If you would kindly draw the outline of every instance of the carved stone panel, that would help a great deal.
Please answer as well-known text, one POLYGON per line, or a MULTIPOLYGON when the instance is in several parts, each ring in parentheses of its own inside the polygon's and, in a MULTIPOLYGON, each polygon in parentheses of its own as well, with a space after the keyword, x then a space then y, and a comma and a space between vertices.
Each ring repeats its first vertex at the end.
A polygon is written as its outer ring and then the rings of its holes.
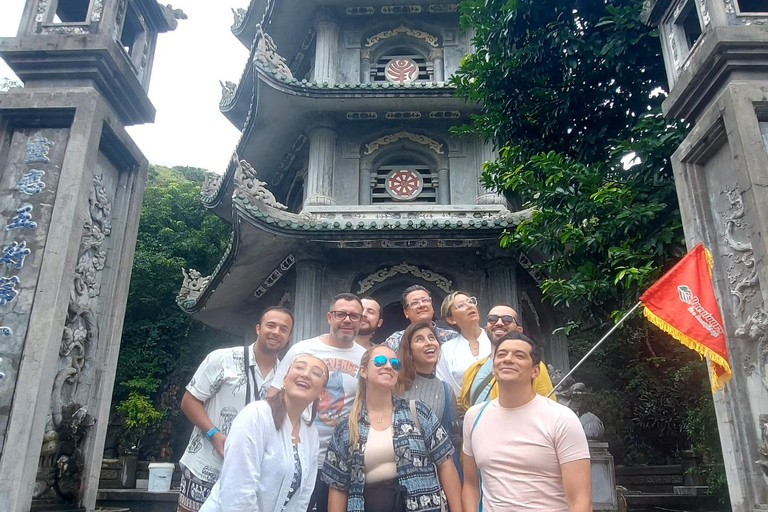
POLYGON ((61 166, 69 135, 69 129, 21 129, 13 134, 6 166, 0 176, 0 211, 5 221, 5 228, 0 230, 0 243, 2 251, 0 258, 0 454, 3 446, 21 358, 45 244, 51 219, 61 166))

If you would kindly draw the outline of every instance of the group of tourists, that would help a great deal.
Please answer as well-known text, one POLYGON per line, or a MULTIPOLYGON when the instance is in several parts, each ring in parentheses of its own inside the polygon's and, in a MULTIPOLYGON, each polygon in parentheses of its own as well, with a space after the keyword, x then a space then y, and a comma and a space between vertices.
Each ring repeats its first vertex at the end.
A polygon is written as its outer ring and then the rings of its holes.
POLYGON ((178 512, 347 512, 444 512, 506 511, 588 512, 591 508, 589 446, 578 418, 569 408, 556 403, 540 346, 523 334, 515 309, 501 304, 490 309, 482 328, 476 298, 463 291, 447 295, 439 312, 452 331, 435 326, 432 298, 426 288, 415 284, 402 293, 403 313, 411 324, 378 346, 370 340, 382 323, 381 307, 375 300, 346 293, 335 296, 327 314, 329 332, 294 344, 280 361, 278 356, 290 339, 294 319, 289 309, 268 307, 255 328, 257 340, 249 346, 216 350, 207 356, 188 385, 180 407, 195 426, 181 462, 182 472, 178 512))

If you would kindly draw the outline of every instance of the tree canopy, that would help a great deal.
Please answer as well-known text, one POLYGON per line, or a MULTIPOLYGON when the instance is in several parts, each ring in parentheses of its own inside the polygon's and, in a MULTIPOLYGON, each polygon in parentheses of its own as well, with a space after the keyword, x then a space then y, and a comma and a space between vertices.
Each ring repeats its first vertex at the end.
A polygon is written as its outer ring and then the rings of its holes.
MULTIPOLYGON (((484 164, 483 182, 504 193, 517 207, 533 207, 532 216, 501 237, 501 246, 543 255, 535 266, 546 276, 541 285, 544 298, 566 311, 571 361, 581 358, 615 318, 634 304, 642 292, 686 251, 670 159, 688 129, 684 122, 664 119, 659 108, 667 85, 657 32, 639 21, 643 0, 461 0, 460 10, 463 27, 474 31, 475 51, 465 57, 452 82, 461 97, 481 107, 470 124, 455 131, 479 135, 499 147, 498 160, 484 164)), ((690 447, 711 458, 720 454, 705 366, 694 355, 637 317, 601 348, 576 376, 594 390, 585 405, 605 421, 611 448, 618 463, 659 463, 690 447)))
MULTIPOLYGON (((209 274, 218 263, 231 237, 231 228, 204 207, 200 201, 200 187, 206 172, 199 168, 150 166, 143 204, 117 371, 113 407, 126 402, 119 410, 123 415, 135 409, 128 406, 148 397, 165 418, 150 442, 144 441, 142 455, 169 455, 176 428, 183 427, 175 421, 183 389, 191 374, 209 351, 232 341, 228 337, 195 321, 176 305, 175 299, 182 282, 182 268, 193 268, 209 274)), ((137 418, 127 418, 126 424, 137 418)))

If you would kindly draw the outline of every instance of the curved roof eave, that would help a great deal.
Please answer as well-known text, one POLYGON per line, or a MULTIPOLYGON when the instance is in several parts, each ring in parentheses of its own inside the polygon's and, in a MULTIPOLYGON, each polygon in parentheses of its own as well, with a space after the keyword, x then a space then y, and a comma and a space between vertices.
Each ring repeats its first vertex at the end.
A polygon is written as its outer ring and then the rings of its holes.
MULTIPOLYGON (((501 206, 447 207, 431 207, 432 216, 442 218, 433 220, 406 218, 395 220, 379 219, 383 209, 373 212, 363 221, 365 207, 338 207, 338 213, 332 213, 335 207, 321 207, 322 213, 309 213, 295 214, 270 206, 255 198, 250 200, 239 197, 232 197, 233 221, 233 238, 220 262, 208 280, 208 284, 194 300, 177 298, 177 305, 187 313, 197 315, 209 303, 212 295, 230 272, 235 272, 235 263, 239 260, 241 269, 260 265, 254 272, 246 272, 250 276, 266 276, 271 272, 283 253, 290 251, 297 241, 304 240, 335 242, 341 233, 347 241, 387 238, 456 239, 489 240, 497 238, 505 228, 513 227, 532 214, 530 209, 514 212, 510 212, 501 206), (245 222, 251 235, 270 240, 270 256, 250 254, 254 247, 264 252, 265 243, 242 243, 241 238, 245 222), (349 213, 355 209, 359 213, 349 213), (248 252, 242 253, 241 248, 248 252)), ((254 281, 243 283, 235 276, 222 292, 226 304, 216 304, 216 310, 222 309, 239 300, 245 300, 258 283, 254 281), (228 289, 235 286, 245 287, 248 292, 233 293, 228 289)), ((400 209, 404 218, 414 214, 400 209)))

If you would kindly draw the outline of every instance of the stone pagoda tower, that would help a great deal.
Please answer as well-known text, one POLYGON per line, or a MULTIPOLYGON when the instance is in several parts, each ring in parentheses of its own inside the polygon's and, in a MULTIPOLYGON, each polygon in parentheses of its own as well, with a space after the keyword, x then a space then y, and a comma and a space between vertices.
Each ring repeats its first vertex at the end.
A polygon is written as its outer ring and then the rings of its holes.
POLYGON ((2 219, 0 269, 0 511, 29 512, 33 497, 47 500, 47 510, 59 510, 62 504, 74 502, 83 509, 94 510, 114 379, 148 162, 123 127, 154 121, 155 110, 147 95, 157 35, 174 29, 183 13, 158 4, 156 0, 27 0, 17 37, 0 39, 0 54, 26 85, 0 94, 0 214, 2 219))
POLYGON ((377 335, 382 338, 405 325, 399 298, 404 287, 420 283, 432 291, 437 311, 444 296, 455 289, 467 290, 478 297, 482 315, 493 304, 508 303, 522 313, 526 331, 547 342, 546 361, 565 369, 568 365, 564 340, 549 335, 559 322, 541 303, 527 255, 497 250, 501 230, 513 228, 526 213, 511 210, 505 199, 479 185, 482 163, 495 157, 493 148, 477 138, 452 135, 450 129, 466 122, 476 107, 454 97, 448 81, 471 46, 471 35, 461 31, 456 2, 414 0, 402 5, 376 0, 362 6, 354 2, 312 0, 252 1, 248 8, 236 11, 233 33, 251 52, 239 83, 223 82, 222 113, 243 133, 224 176, 212 175, 202 188, 202 202, 233 226, 232 245, 211 277, 189 272, 178 300, 183 309, 210 325, 250 339, 254 322, 265 307, 282 303, 295 310, 295 341, 326 332, 325 314, 334 293, 349 292, 376 298, 383 306, 385 323, 377 335))

